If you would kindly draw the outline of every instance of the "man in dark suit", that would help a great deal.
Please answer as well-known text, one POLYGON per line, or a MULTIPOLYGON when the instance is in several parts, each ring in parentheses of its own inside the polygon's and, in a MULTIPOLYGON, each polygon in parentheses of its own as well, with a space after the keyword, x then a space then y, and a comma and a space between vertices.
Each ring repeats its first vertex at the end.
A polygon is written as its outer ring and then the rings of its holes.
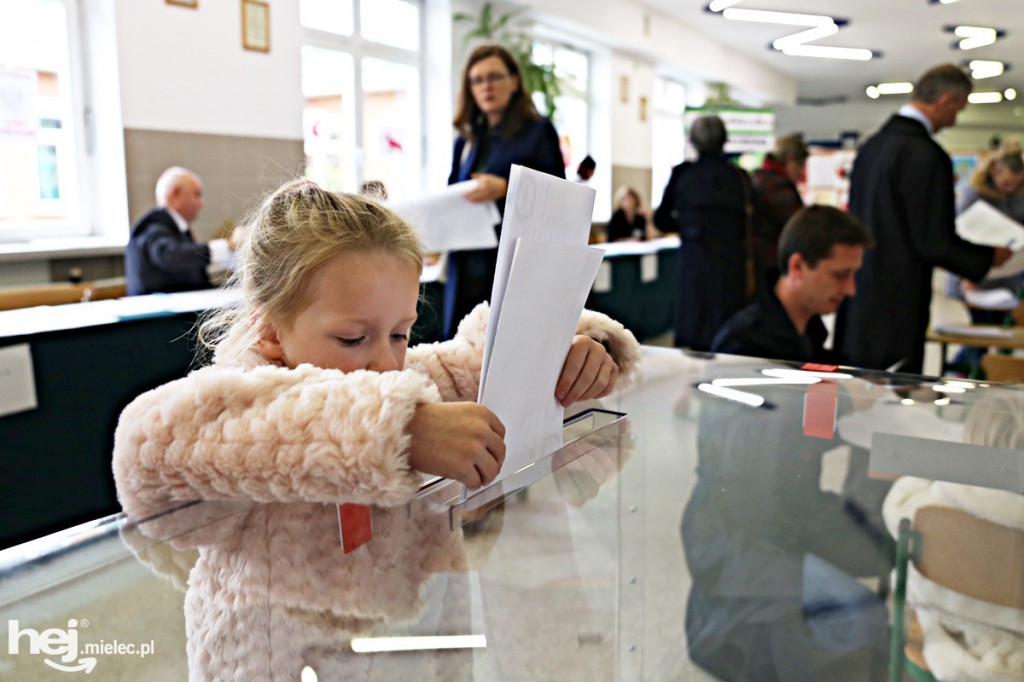
POLYGON ((197 218, 203 206, 203 188, 198 176, 182 167, 171 167, 162 174, 156 183, 156 198, 158 207, 149 211, 133 226, 125 255, 126 287, 128 295, 141 295, 159 292, 174 292, 209 288, 211 284, 206 268, 212 263, 228 267, 231 263, 238 236, 233 235, 232 240, 214 239, 207 243, 196 243, 189 227, 197 218))
POLYGON ((874 369, 892 368, 911 373, 922 373, 925 337, 929 322, 933 269, 936 265, 975 282, 982 279, 992 266, 1003 263, 1011 253, 1006 249, 975 245, 963 240, 955 234, 954 177, 950 157, 930 136, 956 123, 957 114, 965 107, 973 83, 957 65, 947 64, 932 68, 917 81, 910 103, 902 107, 858 152, 852 171, 849 210, 871 230, 877 246, 867 254, 856 281, 858 294, 843 305, 837 320, 837 346, 853 365, 874 369))

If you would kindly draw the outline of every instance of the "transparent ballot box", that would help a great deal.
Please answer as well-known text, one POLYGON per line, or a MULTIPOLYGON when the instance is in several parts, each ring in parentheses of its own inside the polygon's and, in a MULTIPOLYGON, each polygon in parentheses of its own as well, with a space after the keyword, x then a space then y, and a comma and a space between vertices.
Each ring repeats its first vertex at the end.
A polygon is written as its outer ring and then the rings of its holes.
POLYGON ((641 378, 565 420, 562 448, 479 492, 447 480, 428 480, 408 505, 373 512, 372 539, 339 560, 338 520, 332 511, 275 535, 273 505, 226 501, 190 504, 139 520, 115 516, 0 552, 0 680, 67 680, 91 665, 90 680, 177 680, 194 679, 395 680, 652 680, 863 681, 1024 679, 1024 386, 825 367, 644 347, 641 378), (322 538, 325 556, 271 545, 271 564, 258 565, 231 543, 265 534, 268 539, 295 536, 322 538), (224 571, 199 570, 211 559, 224 571))

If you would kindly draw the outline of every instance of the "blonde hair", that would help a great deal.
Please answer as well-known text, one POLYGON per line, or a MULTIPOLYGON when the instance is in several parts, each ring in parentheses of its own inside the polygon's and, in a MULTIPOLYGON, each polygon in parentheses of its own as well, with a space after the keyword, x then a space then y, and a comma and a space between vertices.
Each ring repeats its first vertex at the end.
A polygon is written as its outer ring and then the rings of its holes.
POLYGON ((319 269, 338 255, 350 253, 392 254, 422 272, 423 248, 417 236, 405 221, 371 198, 353 194, 332 193, 307 180, 294 180, 269 194, 248 220, 238 265, 229 282, 242 290, 243 299, 240 305, 216 312, 200 324, 199 341, 206 349, 216 349, 217 360, 239 360, 252 348, 266 318, 287 326, 310 304, 310 282, 319 269))

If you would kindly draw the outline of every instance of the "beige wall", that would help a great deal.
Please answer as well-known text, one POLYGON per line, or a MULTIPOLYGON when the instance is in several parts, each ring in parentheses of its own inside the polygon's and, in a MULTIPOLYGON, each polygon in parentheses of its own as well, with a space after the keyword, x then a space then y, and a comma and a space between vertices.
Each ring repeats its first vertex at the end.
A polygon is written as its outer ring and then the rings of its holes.
POLYGON ((220 135, 125 129, 125 143, 129 213, 132 223, 155 205, 154 186, 161 172, 171 165, 185 166, 197 174, 204 184, 205 206, 194 227, 195 237, 204 241, 219 233, 224 222, 237 223, 257 204, 262 195, 288 180, 300 176, 304 162, 303 141, 220 135))

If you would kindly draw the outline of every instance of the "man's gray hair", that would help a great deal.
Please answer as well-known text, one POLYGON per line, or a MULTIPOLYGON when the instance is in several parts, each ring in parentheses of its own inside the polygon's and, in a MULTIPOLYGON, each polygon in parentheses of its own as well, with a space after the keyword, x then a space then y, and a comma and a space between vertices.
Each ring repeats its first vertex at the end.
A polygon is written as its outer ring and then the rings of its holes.
POLYGON ((155 194, 157 206, 165 207, 167 200, 175 187, 179 187, 184 179, 198 179, 194 173, 183 167, 178 166, 174 166, 165 170, 159 178, 156 184, 155 194))
POLYGON ((915 85, 912 97, 913 100, 932 105, 941 95, 951 92, 965 98, 973 91, 973 84, 969 75, 960 67, 950 62, 933 67, 921 76, 915 85))

